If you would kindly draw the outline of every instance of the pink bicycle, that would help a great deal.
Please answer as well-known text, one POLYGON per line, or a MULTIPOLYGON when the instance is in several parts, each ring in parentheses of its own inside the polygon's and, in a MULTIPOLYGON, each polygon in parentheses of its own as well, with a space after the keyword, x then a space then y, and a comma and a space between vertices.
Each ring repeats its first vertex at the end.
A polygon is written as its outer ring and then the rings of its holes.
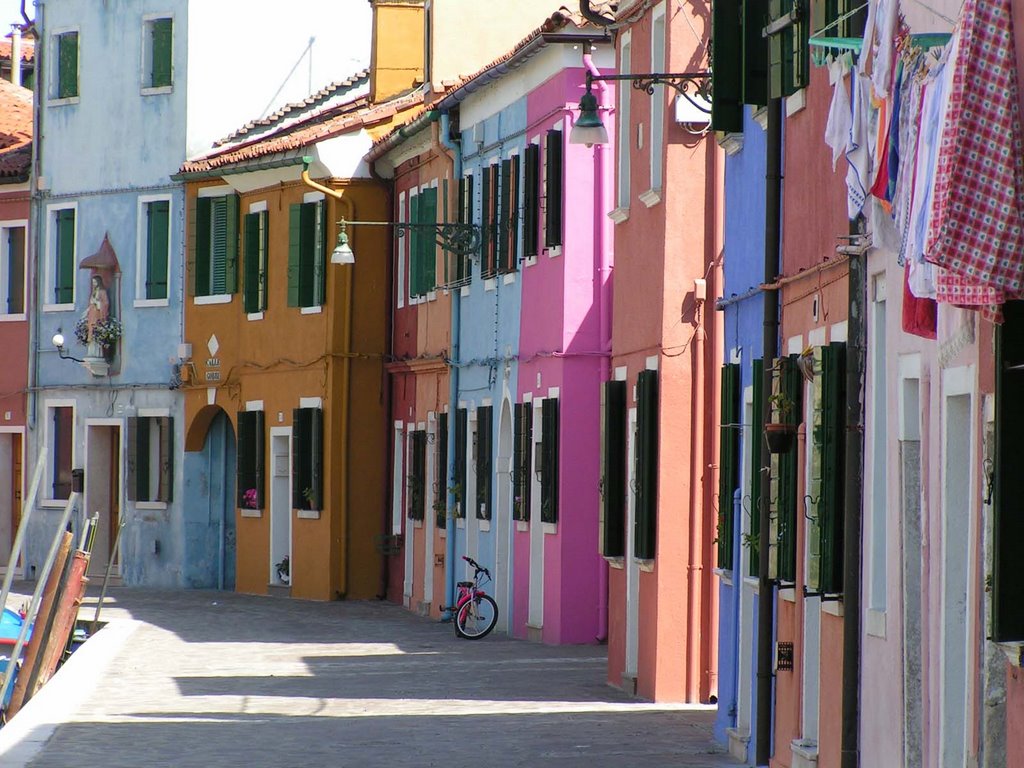
POLYGON ((498 608, 495 600, 484 592, 481 585, 492 579, 489 570, 481 566, 471 558, 463 556, 463 560, 473 567, 475 571, 473 581, 458 581, 456 606, 443 609, 451 611, 455 618, 455 628, 457 636, 473 640, 483 638, 494 629, 498 618, 498 608))

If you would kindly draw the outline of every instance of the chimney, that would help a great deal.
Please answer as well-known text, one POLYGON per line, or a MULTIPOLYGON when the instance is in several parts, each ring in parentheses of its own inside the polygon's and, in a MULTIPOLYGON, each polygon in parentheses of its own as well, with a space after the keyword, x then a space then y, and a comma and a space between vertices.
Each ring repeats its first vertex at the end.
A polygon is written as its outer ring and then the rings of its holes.
POLYGON ((372 103, 382 102, 398 94, 411 89, 424 82, 424 43, 425 33, 423 0, 371 0, 373 9, 370 75, 370 99, 372 103))
POLYGON ((21 63, 21 31, 19 27, 14 26, 11 36, 11 82, 17 86, 21 86, 22 82, 21 63))

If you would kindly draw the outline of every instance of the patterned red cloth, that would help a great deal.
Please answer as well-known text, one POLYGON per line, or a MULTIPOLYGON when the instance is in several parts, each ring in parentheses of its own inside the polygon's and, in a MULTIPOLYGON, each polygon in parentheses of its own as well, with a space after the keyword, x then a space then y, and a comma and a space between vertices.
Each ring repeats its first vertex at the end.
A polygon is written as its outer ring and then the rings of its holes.
POLYGON ((946 121, 940 143, 936 184, 925 258, 950 271, 945 298, 940 287, 939 300, 978 305, 988 304, 999 291, 1014 295, 1024 290, 1024 162, 1017 91, 1017 77, 1011 17, 1011 0, 966 0, 961 17, 960 48, 955 65, 946 121))
POLYGON ((909 282, 909 263, 904 270, 902 316, 902 328, 905 332, 930 339, 937 339, 937 301, 927 298, 919 298, 911 292, 909 282))

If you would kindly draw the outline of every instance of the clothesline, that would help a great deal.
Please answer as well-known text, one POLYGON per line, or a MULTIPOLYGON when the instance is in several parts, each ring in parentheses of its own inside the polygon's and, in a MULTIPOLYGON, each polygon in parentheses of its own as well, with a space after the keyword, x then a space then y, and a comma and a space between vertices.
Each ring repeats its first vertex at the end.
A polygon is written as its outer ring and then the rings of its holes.
POLYGON ((842 15, 825 26, 821 29, 816 31, 809 36, 809 37, 813 45, 813 40, 821 35, 821 34, 857 14, 868 7, 869 3, 865 2, 864 4, 842 15))

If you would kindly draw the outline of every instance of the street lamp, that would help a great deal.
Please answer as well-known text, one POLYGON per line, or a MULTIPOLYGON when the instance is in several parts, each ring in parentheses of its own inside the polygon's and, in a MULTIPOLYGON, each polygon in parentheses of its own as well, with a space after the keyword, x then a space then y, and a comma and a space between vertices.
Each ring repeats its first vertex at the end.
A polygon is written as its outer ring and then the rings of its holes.
POLYGON ((580 115, 569 134, 569 144, 608 144, 608 136, 598 110, 598 102, 592 91, 592 81, 631 81, 632 88, 645 91, 652 96, 656 85, 665 85, 674 89, 687 103, 687 111, 695 117, 694 122, 710 122, 711 76, 709 72, 681 73, 660 73, 597 75, 586 72, 586 90, 579 103, 580 115))
POLYGON ((62 328, 58 328, 57 332, 53 336, 51 340, 53 345, 56 349, 60 358, 81 363, 85 361, 70 355, 65 351, 65 338, 62 332, 62 328))

